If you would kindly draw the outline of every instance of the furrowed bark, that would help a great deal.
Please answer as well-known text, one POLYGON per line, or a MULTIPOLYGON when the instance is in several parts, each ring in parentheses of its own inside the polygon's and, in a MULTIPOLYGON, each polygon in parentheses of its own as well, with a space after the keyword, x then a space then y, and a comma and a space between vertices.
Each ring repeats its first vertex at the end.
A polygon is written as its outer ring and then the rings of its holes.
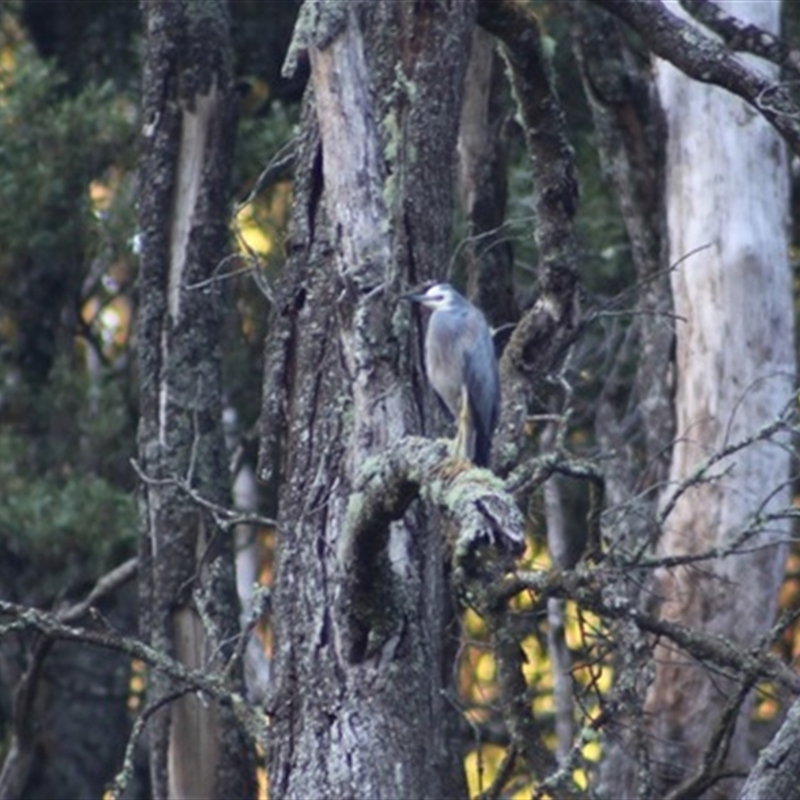
MULTIPOLYGON (((218 529, 211 514, 197 505, 177 484, 181 481, 211 502, 228 505, 229 491, 222 425, 220 326, 222 307, 221 288, 211 280, 227 251, 229 182, 235 127, 235 103, 226 4, 212 0, 142 0, 147 46, 144 83, 140 213, 142 238, 138 332, 141 403, 138 466, 144 478, 141 487, 140 586, 143 630, 152 645, 194 669, 212 670, 223 666, 240 631, 231 538, 218 529)), ((194 695, 184 695, 157 713, 149 741, 153 793, 159 797, 254 796, 255 780, 252 750, 229 711, 194 695)), ((167 678, 152 672, 148 688, 151 701, 169 695, 175 688, 167 678)))

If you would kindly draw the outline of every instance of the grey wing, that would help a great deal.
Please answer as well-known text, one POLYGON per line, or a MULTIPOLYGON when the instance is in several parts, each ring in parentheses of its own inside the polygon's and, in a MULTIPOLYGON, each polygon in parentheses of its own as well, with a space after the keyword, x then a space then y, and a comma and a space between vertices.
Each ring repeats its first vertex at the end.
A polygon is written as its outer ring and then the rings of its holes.
POLYGON ((445 314, 436 311, 431 317, 427 331, 425 352, 427 376, 439 399, 451 417, 457 418, 461 396, 461 388, 463 380, 463 358, 462 351, 464 343, 461 334, 461 318, 455 315, 445 314))
POLYGON ((464 349, 464 373, 471 413, 476 434, 475 456, 474 461, 478 466, 488 466, 491 448, 491 439, 498 420, 500 404, 500 383, 498 366, 493 343, 489 329, 481 316, 472 345, 464 349))

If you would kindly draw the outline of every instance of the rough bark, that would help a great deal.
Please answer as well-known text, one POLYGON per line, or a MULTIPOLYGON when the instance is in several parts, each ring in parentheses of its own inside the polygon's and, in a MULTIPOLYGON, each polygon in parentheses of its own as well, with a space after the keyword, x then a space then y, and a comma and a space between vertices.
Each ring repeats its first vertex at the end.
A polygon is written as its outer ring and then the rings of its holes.
MULTIPOLYGON (((218 529, 211 515, 192 500, 181 483, 211 502, 225 504, 230 494, 222 427, 220 325, 222 294, 213 278, 227 248, 228 187, 235 128, 235 105, 226 4, 213 0, 142 0, 147 42, 144 82, 140 212, 142 238, 138 340, 141 398, 138 465, 143 478, 141 489, 140 581, 142 633, 152 645, 194 669, 218 670, 230 655, 239 630, 231 538, 218 529)), ((157 714, 149 741, 153 795, 160 797, 251 797, 255 790, 252 753, 229 710, 195 695, 184 695, 157 714)), ((149 676, 148 697, 156 702, 173 691, 171 681, 154 670, 149 676)))
POLYGON ((558 368, 577 334, 579 321, 577 255, 574 227, 578 190, 573 153, 567 138, 564 119, 557 95, 550 65, 542 44, 538 20, 529 8, 512 0, 480 0, 478 20, 481 26, 498 39, 509 70, 513 92, 518 106, 530 159, 535 216, 535 235, 539 258, 537 300, 521 319, 510 338, 501 361, 503 400, 493 459, 494 467, 503 472, 517 465, 531 444, 522 433, 537 391, 558 368))
MULTIPOLYGON (((604 521, 617 554, 641 552, 657 539, 656 517, 659 494, 667 475, 675 425, 672 398, 674 320, 666 243, 666 211, 663 187, 665 132, 662 114, 648 64, 632 51, 617 20, 585 3, 571 6, 573 44, 593 118, 602 167, 615 189, 629 241, 636 280, 632 314, 623 330, 610 329, 609 341, 621 341, 597 403, 595 431, 607 464, 605 471, 608 506, 604 521), (627 375, 634 364, 636 368, 632 386, 627 375)), ((642 707, 649 677, 649 649, 637 629, 623 623, 614 629, 618 640, 614 670, 620 678, 614 688, 616 713, 609 718, 600 785, 609 796, 632 796, 638 779, 635 761, 647 765, 642 707)), ((636 598, 649 577, 645 572, 619 589, 636 598)))
MULTIPOLYGON (((669 474, 672 488, 690 479, 706 456, 728 443, 746 437, 781 412, 794 387, 793 320, 787 250, 788 173, 784 149, 774 132, 739 100, 715 88, 692 82, 668 64, 658 63, 657 81, 668 124, 667 203, 671 260, 676 261, 697 247, 709 246, 671 272, 677 323, 677 435, 669 474)), ((745 553, 729 556, 699 569, 685 566, 661 572, 657 589, 664 617, 728 638, 742 648, 754 647, 770 629, 783 570, 788 525, 780 522, 754 528, 745 553)), ((659 547, 662 554, 693 554, 716 546, 729 547, 758 514, 789 505, 789 456, 780 441, 762 441, 725 460, 675 499, 667 489, 663 514, 668 514, 659 547)), ((668 787, 692 773, 721 718, 727 697, 736 693, 737 682, 689 662, 681 652, 661 645, 656 650, 656 675, 645 709, 652 717, 652 752, 659 766, 656 787, 668 787)), ((729 747, 727 768, 746 771, 753 760, 747 744, 749 702, 744 702, 729 747)), ((779 3, 739 2, 720 5, 772 31, 777 28, 779 3)), ((733 787, 723 781, 713 791, 729 796, 733 787)))
POLYGON ((417 505, 389 527, 387 558, 376 566, 382 582, 371 601, 384 603, 389 624, 371 632, 370 648, 348 648, 345 533, 351 492, 368 456, 382 453, 406 433, 431 425, 430 402, 418 360, 420 329, 411 323, 411 309, 396 302, 403 287, 443 273, 447 263, 455 170, 454 158, 463 83, 475 10, 473 4, 412 4, 387 1, 370 4, 305 3, 286 66, 308 53, 312 73, 298 154, 290 253, 283 285, 277 287, 273 322, 267 344, 261 458, 262 475, 280 470, 278 566, 273 596, 276 623, 271 737, 268 766, 271 797, 461 797, 465 791, 458 749, 448 741, 458 716, 444 698, 455 642, 448 630, 450 601, 445 580, 443 531, 425 525, 425 515, 417 505))

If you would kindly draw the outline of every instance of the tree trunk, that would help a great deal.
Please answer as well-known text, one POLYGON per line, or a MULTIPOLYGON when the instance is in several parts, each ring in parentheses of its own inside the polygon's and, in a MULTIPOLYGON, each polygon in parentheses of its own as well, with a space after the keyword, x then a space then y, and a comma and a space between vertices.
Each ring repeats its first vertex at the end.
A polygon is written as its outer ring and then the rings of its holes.
MULTIPOLYGON (((142 634, 155 646, 195 669, 220 669, 230 656, 239 628, 231 539, 187 493, 188 488, 212 502, 226 504, 230 496, 222 427, 220 329, 223 295, 214 277, 227 249, 229 180, 235 130, 235 105, 226 4, 220 0, 142 0, 147 42, 143 100, 144 146, 141 173, 140 220, 142 239, 138 340, 141 390, 139 457, 142 470, 140 568, 142 634)), ((167 703, 156 719, 149 741, 153 792, 156 797, 245 797, 254 795, 254 769, 250 749, 228 711, 190 694, 165 702, 175 687, 151 672, 148 691, 148 700, 167 703)))
MULTIPOLYGON (((741 553, 662 572, 656 589, 665 617, 730 639, 742 648, 754 647, 772 625, 785 560, 788 525, 784 523, 756 524, 756 515, 789 505, 789 453, 777 443, 760 442, 705 471, 682 495, 674 493, 710 454, 753 434, 779 414, 793 391, 794 375, 792 294, 787 259, 788 172, 783 144, 762 119, 738 99, 718 89, 692 81, 670 65, 658 63, 657 82, 668 125, 666 194, 671 262, 686 258, 671 273, 677 320, 677 432, 664 508, 674 500, 659 546, 663 555, 694 554, 731 547, 749 525, 753 530, 741 553)), ((645 709, 652 717, 652 753, 661 789, 685 778, 696 769, 737 684, 688 660, 685 654, 665 645, 656 650, 656 675, 645 709)), ((774 32, 778 26, 780 3, 720 2, 730 12, 774 32)), ((746 771, 753 761, 747 744, 749 703, 744 703, 733 733, 726 767, 746 771)), ((729 797, 734 792, 730 782, 720 782, 713 791, 729 797)))
POLYGON ((387 0, 370 4, 305 4, 287 64, 291 64, 299 47, 308 48, 312 68, 298 159, 290 253, 267 344, 261 458, 262 477, 277 465, 281 471, 278 566, 273 600, 276 624, 275 685, 268 768, 271 798, 439 798, 465 795, 460 750, 448 740, 459 718, 445 697, 456 641, 445 571, 443 531, 414 506, 402 521, 391 524, 386 557, 361 574, 359 560, 351 561, 346 537, 348 504, 356 476, 370 456, 383 453, 405 433, 431 427, 431 402, 419 364, 420 331, 399 295, 409 285, 445 272, 449 253, 457 133, 463 83, 475 13, 474 4, 410 4, 387 0), (353 609, 353 580, 365 594, 353 609))

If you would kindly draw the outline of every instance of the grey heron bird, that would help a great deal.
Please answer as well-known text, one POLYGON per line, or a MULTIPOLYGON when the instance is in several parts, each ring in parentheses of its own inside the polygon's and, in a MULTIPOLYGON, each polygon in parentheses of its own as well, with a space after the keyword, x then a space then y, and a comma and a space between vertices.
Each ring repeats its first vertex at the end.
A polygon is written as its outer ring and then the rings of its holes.
POLYGON ((433 311, 428 323, 425 341, 425 369, 429 381, 438 396, 457 422, 455 456, 469 458, 475 465, 485 467, 489 465, 492 436, 498 420, 500 401, 500 385, 498 367, 491 332, 483 313, 447 283, 438 283, 423 292, 406 295, 406 299, 419 303, 433 311))

